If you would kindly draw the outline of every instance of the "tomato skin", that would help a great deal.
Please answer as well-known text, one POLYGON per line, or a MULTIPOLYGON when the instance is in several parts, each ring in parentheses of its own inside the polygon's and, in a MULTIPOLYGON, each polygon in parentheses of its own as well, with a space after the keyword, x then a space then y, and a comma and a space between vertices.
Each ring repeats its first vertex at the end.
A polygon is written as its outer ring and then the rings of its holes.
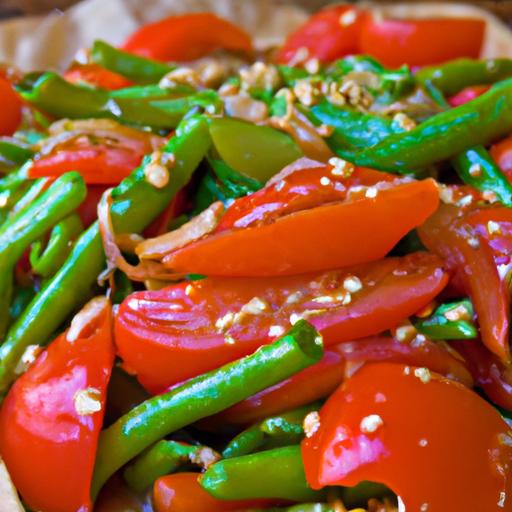
POLYGON ((131 149, 127 147, 110 148, 106 146, 98 145, 98 146, 65 150, 61 150, 52 154, 43 156, 35 160, 29 169, 28 174, 30 178, 34 178, 50 176, 58 176, 71 170, 78 171, 84 178, 88 184, 99 185, 116 185, 131 173, 141 162, 144 155, 136 153, 131 149))
MULTIPOLYGON (((457 278, 471 298, 477 314, 483 343, 494 353, 505 362, 510 361, 510 351, 508 338, 510 318, 509 311, 509 293, 505 282, 500 276, 497 266, 500 256, 496 249, 503 243, 507 244, 506 237, 491 236, 497 239, 496 243, 487 239, 487 223, 483 229, 477 227, 480 222, 475 214, 464 214, 453 205, 442 205, 437 212, 433 215, 418 229, 418 233, 425 246, 445 259, 447 266, 455 272, 457 278)), ((491 208, 480 212, 479 216, 510 215, 506 209, 491 208)))
POLYGON ((448 99, 448 103, 453 107, 456 107, 464 104, 480 96, 489 90, 491 86, 485 85, 465 87, 463 90, 448 99))
POLYGON ((95 459, 98 437, 102 427, 107 386, 114 359, 110 305, 104 299, 97 307, 102 307, 82 330, 77 339, 67 340, 68 330, 56 338, 29 369, 15 383, 7 395, 0 413, 0 453, 6 464, 17 488, 26 502, 32 509, 60 512, 92 511, 90 488, 95 459), (75 403, 76 393, 90 388, 95 390, 95 400, 99 408, 96 412, 77 410, 75 403))
POLYGON ((146 24, 129 37, 122 46, 124 50, 150 58, 163 61, 191 61, 202 57, 216 50, 221 49, 252 53, 252 42, 250 36, 240 28, 228 21, 208 12, 167 17, 154 23, 146 24))
POLYGON ((308 50, 308 58, 316 58, 325 63, 330 62, 347 55, 359 52, 359 34, 363 19, 367 12, 350 5, 342 4, 323 9, 309 18, 304 25, 300 26, 296 31, 289 35, 277 55, 277 63, 286 64, 294 61, 297 57, 297 51, 304 47, 308 50))
POLYGON ((507 175, 508 179, 512 181, 512 136, 511 136, 493 145, 490 149, 490 153, 493 158, 503 172, 507 175))
POLYGON ((478 58, 482 47, 486 24, 484 20, 464 18, 394 19, 378 19, 369 15, 364 21, 361 29, 360 42, 360 53, 371 55, 381 62, 385 66, 398 67, 404 64, 411 66, 422 66, 436 64, 463 57, 478 58))
POLYGON ((135 371, 144 386, 155 392, 246 355, 277 338, 280 334, 268 332, 275 325, 283 331, 289 328, 291 315, 303 315, 322 332, 326 346, 376 334, 395 326, 430 302, 447 284, 448 278, 439 259, 426 253, 416 253, 403 258, 388 258, 377 262, 330 272, 275 278, 209 278, 189 283, 183 282, 158 291, 144 291, 131 294, 120 306, 115 325, 116 338, 119 354, 131 370, 135 371), (350 303, 342 304, 348 298, 343 286, 345 278, 354 275, 361 280, 362 288, 350 296, 350 303), (242 314, 235 320, 234 314, 255 299, 263 300, 264 310, 242 314), (325 296, 332 296, 332 302, 325 303, 325 296))
POLYGON ((10 136, 15 132, 22 120, 22 103, 21 99, 14 89, 9 81, 0 76, 0 136, 10 136))
POLYGON ((64 73, 64 77, 68 82, 79 85, 84 84, 95 87, 110 90, 115 90, 130 86, 132 83, 124 77, 118 74, 105 69, 98 65, 93 63, 83 64, 73 63, 69 69, 64 73))
POLYGON ((466 387, 435 374, 425 374, 424 370, 396 364, 381 363, 366 365, 358 371, 331 396, 320 411, 320 424, 318 430, 302 442, 302 452, 308 483, 315 489, 330 485, 343 485, 352 486, 364 480, 383 483, 401 497, 407 510, 424 510, 427 503, 429 512, 437 512, 471 510, 485 512, 507 510, 512 502, 512 447, 507 442, 510 428, 495 409, 466 387))
POLYGON ((200 485, 198 481, 199 473, 178 473, 159 478, 155 483, 153 490, 153 500, 157 512, 210 512, 241 511, 256 507, 260 507, 271 504, 270 500, 232 501, 218 500, 206 492, 200 485))
POLYGON ((261 225, 249 226, 243 229, 227 229, 218 233, 214 233, 166 255, 162 261, 169 268, 178 273, 196 273, 212 276, 238 276, 242 277, 288 275, 343 267, 381 259, 409 231, 423 222, 438 207, 439 197, 437 185, 432 179, 420 181, 378 183, 374 189, 376 195, 369 197, 361 190, 358 195, 352 194, 350 189, 345 201, 332 202, 315 207, 283 215, 272 222, 261 225))
POLYGON ((411 343, 400 342, 390 337, 378 336, 339 344, 327 349, 322 360, 318 363, 298 373, 278 384, 262 391, 207 420, 208 424, 220 425, 225 424, 251 424, 262 419, 312 402, 327 397, 361 365, 370 362, 385 361, 424 367, 454 379, 471 388, 473 384, 473 379, 464 363, 455 357, 445 348, 438 343, 427 340, 411 343))

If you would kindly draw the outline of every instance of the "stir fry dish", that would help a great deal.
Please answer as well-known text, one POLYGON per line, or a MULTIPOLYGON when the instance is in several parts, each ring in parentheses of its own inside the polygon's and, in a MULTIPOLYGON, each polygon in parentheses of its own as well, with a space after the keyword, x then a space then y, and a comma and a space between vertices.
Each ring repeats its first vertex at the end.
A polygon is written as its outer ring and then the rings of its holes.
POLYGON ((512 278, 512 59, 480 59, 487 28, 484 20, 463 18, 387 19, 356 6, 338 5, 316 13, 278 48, 257 51, 246 31, 208 12, 175 16, 142 27, 118 48, 99 40, 78 55, 65 72, 41 71, 24 74, 5 64, 0 74, 0 503, 12 512, 194 512, 241 511, 337 512, 504 512, 512 510, 512 360, 510 346, 510 294, 512 278))

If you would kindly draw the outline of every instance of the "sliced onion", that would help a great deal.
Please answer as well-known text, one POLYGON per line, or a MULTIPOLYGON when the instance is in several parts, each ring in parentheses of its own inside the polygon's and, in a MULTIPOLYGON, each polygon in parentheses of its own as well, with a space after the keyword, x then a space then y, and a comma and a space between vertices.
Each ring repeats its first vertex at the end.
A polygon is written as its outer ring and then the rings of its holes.
POLYGON ((163 235, 150 239, 144 241, 137 246, 135 252, 141 260, 152 259, 160 259, 172 252, 192 242, 196 241, 214 231, 219 223, 225 209, 221 201, 217 201, 191 220, 177 229, 163 235))
POLYGON ((112 203, 112 189, 108 189, 103 195, 101 200, 98 205, 98 220, 99 226, 107 261, 107 266, 104 272, 102 272, 98 278, 98 282, 101 284, 108 279, 112 278, 114 272, 117 268, 124 272, 130 280, 140 282, 152 279, 170 281, 180 280, 183 276, 171 272, 159 262, 145 260, 136 265, 132 265, 125 260, 116 242, 116 236, 114 232, 110 211, 112 203))

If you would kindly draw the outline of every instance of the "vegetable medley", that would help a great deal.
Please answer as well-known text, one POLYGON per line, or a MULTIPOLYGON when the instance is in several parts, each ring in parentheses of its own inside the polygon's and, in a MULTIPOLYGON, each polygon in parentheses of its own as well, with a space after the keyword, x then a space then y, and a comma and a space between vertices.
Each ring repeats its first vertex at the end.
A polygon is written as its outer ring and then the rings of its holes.
POLYGON ((512 510, 512 361, 509 341, 512 237, 512 59, 479 60, 486 26, 478 19, 383 19, 355 6, 337 5, 315 14, 275 51, 257 52, 245 31, 209 13, 174 16, 143 27, 118 48, 98 40, 61 74, 52 71, 24 74, 6 65, 0 71, 0 415, 0 500, 18 511, 61 512, 190 512, 287 510, 297 512, 487 512, 512 510))

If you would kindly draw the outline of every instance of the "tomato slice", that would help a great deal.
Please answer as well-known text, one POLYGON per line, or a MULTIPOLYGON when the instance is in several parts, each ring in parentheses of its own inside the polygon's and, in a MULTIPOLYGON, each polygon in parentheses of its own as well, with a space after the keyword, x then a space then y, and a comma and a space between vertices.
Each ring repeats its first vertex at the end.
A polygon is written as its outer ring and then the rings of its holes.
POLYGON ((373 16, 366 16, 361 27, 360 42, 360 52, 375 57, 383 64, 390 67, 396 67, 406 64, 413 66, 420 66, 436 64, 463 57, 478 58, 482 47, 486 23, 482 19, 459 18, 398 19, 379 19, 373 16))
POLYGON ((6 79, 0 77, 0 136, 6 136, 11 135, 15 132, 22 120, 22 102, 19 96, 15 91, 10 82, 6 79))
POLYGON ((498 209, 494 208, 478 213, 464 215, 459 208, 452 205, 442 205, 437 212, 426 221, 418 230, 421 239, 427 248, 445 258, 447 265, 455 271, 458 278, 471 298, 476 311, 483 343, 504 361, 510 361, 510 351, 508 338, 510 317, 509 308, 509 294, 506 283, 500 275, 500 263, 508 263, 509 257, 505 255, 507 262, 501 261, 503 255, 497 252, 497 248, 511 246, 506 237, 502 236, 498 232, 506 233, 505 229, 512 231, 512 223, 507 227, 502 222, 504 214, 512 221, 512 212, 504 208, 498 209), (488 221, 493 219, 498 231, 489 236, 488 221), (477 226, 486 220, 483 228, 477 226))
POLYGON ((368 362, 384 361, 421 366, 456 380, 471 388, 473 384, 473 379, 464 363, 439 343, 420 337, 409 343, 400 342, 391 337, 379 336, 339 344, 325 351, 323 359, 318 363, 269 388, 237 404, 208 420, 208 424, 249 424, 261 419, 301 406, 326 397, 330 394, 359 367, 368 362))
POLYGON ((122 47, 124 50, 150 58, 163 61, 191 61, 202 57, 216 50, 223 49, 232 51, 248 53, 252 53, 252 42, 250 37, 245 31, 228 21, 208 12, 166 17, 156 22, 145 25, 129 37, 122 47))
POLYGON ((90 86, 110 90, 115 90, 130 86, 131 82, 124 77, 118 74, 103 68, 97 64, 91 63, 85 64, 73 63, 69 69, 64 74, 64 78, 69 82, 74 84, 90 86))
POLYGON ((511 136, 493 145, 490 149, 490 154, 501 169, 512 182, 512 136, 511 136))
POLYGON ((154 484, 153 495, 153 501, 157 512, 207 512, 242 511, 259 507, 263 507, 272 503, 268 500, 257 500, 231 501, 219 500, 213 497, 204 490, 200 485, 198 481, 199 474, 195 473, 178 473, 159 478, 154 484))
POLYGON ((92 300, 74 319, 69 329, 55 339, 28 370, 15 383, 8 394, 0 412, 0 451, 16 486, 25 501, 33 509, 60 512, 92 511, 90 488, 99 433, 102 428, 107 385, 114 359, 111 312, 109 302, 102 297, 92 300))
POLYGON ((376 334, 395 326, 430 302, 446 285, 448 278, 438 257, 423 253, 415 253, 402 258, 390 258, 373 263, 335 271, 276 278, 209 278, 189 283, 183 282, 158 291, 137 292, 129 296, 120 306, 115 325, 116 340, 119 352, 129 369, 137 373, 140 381, 150 390, 157 391, 251 353, 260 346, 277 338, 299 317, 304 317, 322 332, 326 346, 376 334))
POLYGON ((277 54, 277 62, 284 64, 294 63, 298 61, 302 62, 310 58, 316 58, 325 63, 330 62, 347 55, 359 52, 359 34, 363 19, 366 15, 366 11, 357 8, 352 5, 342 4, 326 8, 311 16, 304 24, 288 36, 284 44, 277 54), (301 53, 305 54, 302 59, 301 53))
POLYGON ((321 409, 317 426, 303 442, 302 449, 307 481, 315 489, 330 485, 354 486, 363 480, 384 483, 402 499, 406 510, 436 512, 469 510, 487 512, 507 510, 512 506, 512 441, 510 428, 495 409, 468 388, 425 369, 386 363, 365 365, 332 395, 321 409))
POLYGON ((420 224, 437 209, 439 201, 438 187, 433 179, 415 181, 408 179, 397 179, 390 181, 389 175, 369 170, 359 170, 354 178, 330 179, 335 169, 326 166, 324 175, 318 179, 319 169, 300 171, 256 193, 254 201, 250 196, 234 203, 227 211, 218 231, 164 256, 163 263, 177 273, 196 273, 211 276, 263 276, 288 275, 343 267, 380 259, 409 231, 420 224), (309 185, 292 183, 303 173, 312 180, 309 185), (282 195, 279 187, 285 188, 282 195), (335 201, 336 197, 346 199, 335 201))
POLYGON ((448 103, 453 107, 457 107, 475 99, 483 94, 489 90, 491 86, 485 85, 465 87, 463 90, 448 99, 448 103))

